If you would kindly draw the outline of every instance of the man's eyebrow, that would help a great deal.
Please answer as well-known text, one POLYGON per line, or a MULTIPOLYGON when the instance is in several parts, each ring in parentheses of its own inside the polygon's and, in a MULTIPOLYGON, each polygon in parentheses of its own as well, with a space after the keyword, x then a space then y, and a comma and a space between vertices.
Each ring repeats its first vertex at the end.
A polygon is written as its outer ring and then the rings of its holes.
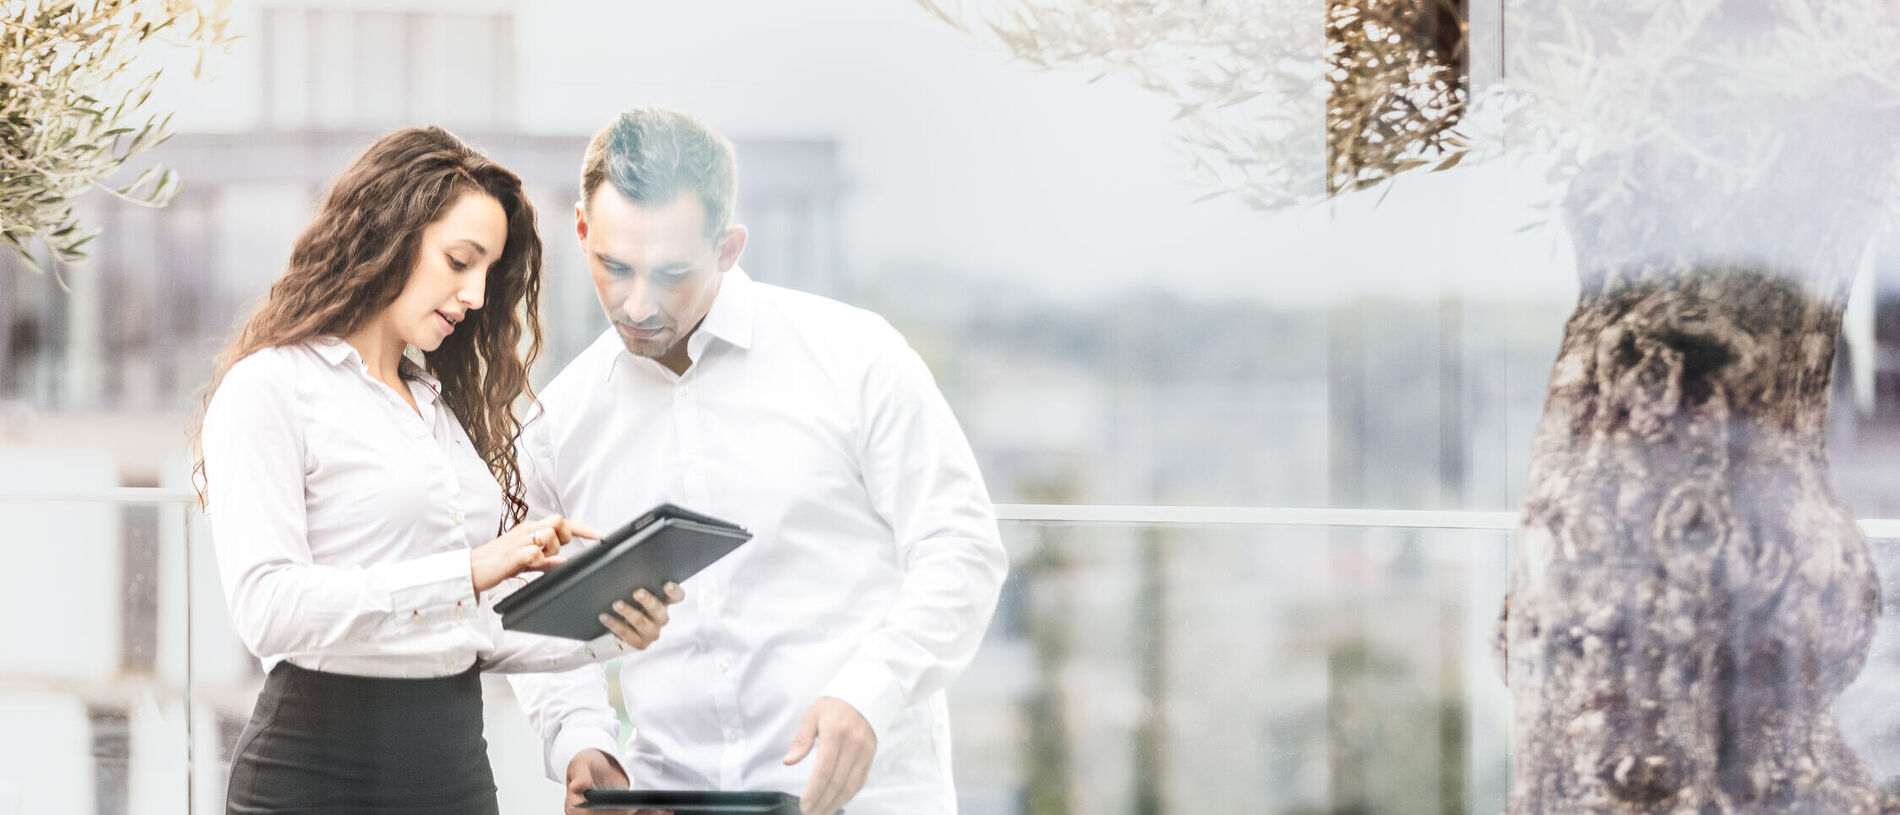
POLYGON ((472 239, 464 238, 451 241, 450 246, 466 245, 475 251, 478 256, 484 256, 488 254, 486 248, 480 243, 472 239))
MULTIPOLYGON (((678 260, 662 264, 648 271, 652 274, 667 274, 692 269, 691 261, 678 260)), ((633 269, 633 264, 621 260, 610 255, 603 251, 596 250, 592 252, 594 257, 604 264, 621 268, 633 269)))

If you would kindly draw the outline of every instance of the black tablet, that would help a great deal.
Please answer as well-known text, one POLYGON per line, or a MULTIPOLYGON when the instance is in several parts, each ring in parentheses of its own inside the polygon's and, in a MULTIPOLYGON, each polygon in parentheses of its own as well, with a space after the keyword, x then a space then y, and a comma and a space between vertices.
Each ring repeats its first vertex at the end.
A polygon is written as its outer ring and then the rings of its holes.
POLYGON ((587 641, 609 633, 597 616, 610 610, 612 602, 626 598, 641 587, 661 598, 665 582, 681 583, 749 539, 751 535, 736 524, 664 503, 603 538, 597 545, 542 575, 495 605, 505 628, 587 641))
POLYGON ((604 810, 669 810, 677 815, 711 815, 715 813, 756 813, 760 815, 797 815, 800 811, 798 797, 781 792, 714 792, 667 790, 640 790, 596 788, 584 791, 585 803, 577 808, 604 810))

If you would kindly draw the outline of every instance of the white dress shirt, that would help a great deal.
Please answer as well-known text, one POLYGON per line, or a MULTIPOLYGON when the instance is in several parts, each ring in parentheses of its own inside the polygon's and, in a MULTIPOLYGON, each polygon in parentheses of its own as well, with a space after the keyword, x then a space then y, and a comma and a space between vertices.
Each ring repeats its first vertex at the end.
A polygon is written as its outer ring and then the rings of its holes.
POLYGON ((262 349, 233 364, 211 400, 201 433, 212 531, 223 587, 237 634, 267 670, 284 660, 311 670, 367 676, 423 678, 457 674, 479 662, 485 671, 564 670, 630 651, 610 636, 585 643, 503 630, 492 606, 502 590, 474 596, 469 551, 496 536, 503 506, 501 488, 476 452, 459 422, 438 399, 439 382, 405 358, 401 369, 418 409, 371 376, 356 349, 339 339, 327 338, 299 345, 262 349))
MULTIPOLYGON (((786 768, 782 763, 807 709, 823 695, 843 699, 862 713, 877 735, 877 752, 863 791, 846 806, 851 815, 954 813, 945 687, 973 656, 994 608, 1007 565, 994 514, 969 446, 922 360, 881 317, 834 301, 752 281, 736 268, 726 274, 709 313, 687 343, 691 365, 683 376, 627 351, 611 329, 584 351, 541 393, 543 415, 525 427, 521 445, 530 506, 603 527, 617 526, 662 500, 739 523, 756 537, 685 583, 687 596, 654 646, 621 662, 622 699, 635 733, 624 763, 636 787, 802 792, 817 759, 786 768)), ((510 677, 525 709, 545 739, 550 777, 561 780, 570 757, 590 746, 617 755, 617 725, 598 665, 566 674, 510 677)))

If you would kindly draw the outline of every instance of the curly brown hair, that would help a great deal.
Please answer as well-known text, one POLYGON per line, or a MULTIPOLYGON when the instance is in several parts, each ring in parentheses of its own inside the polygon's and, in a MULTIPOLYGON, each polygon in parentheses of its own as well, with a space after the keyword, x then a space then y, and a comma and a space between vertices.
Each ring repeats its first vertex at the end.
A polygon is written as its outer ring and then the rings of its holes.
POLYGON ((440 380, 442 400, 461 421, 473 445, 504 490, 503 530, 521 521, 528 512, 513 443, 522 426, 513 406, 519 395, 534 399, 527 372, 544 344, 538 306, 542 257, 533 208, 518 176, 485 157, 443 129, 431 126, 400 129, 379 139, 343 171, 296 242, 287 268, 217 361, 191 438, 194 457, 193 478, 202 505, 208 505, 206 472, 200 442, 204 411, 232 364, 259 350, 329 336, 349 336, 395 300, 414 269, 421 233, 465 193, 478 192, 495 197, 506 213, 508 238, 500 255, 487 271, 485 307, 471 311, 435 351, 425 353, 426 369, 440 380), (525 354, 517 355, 524 327, 530 340, 525 354))

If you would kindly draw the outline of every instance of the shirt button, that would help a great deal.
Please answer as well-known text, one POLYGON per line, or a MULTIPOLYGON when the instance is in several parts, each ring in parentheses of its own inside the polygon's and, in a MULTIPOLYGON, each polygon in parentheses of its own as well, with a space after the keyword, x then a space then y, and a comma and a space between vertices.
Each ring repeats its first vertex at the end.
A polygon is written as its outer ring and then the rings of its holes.
POLYGON ((681 395, 689 395, 691 391, 691 387, 690 384, 683 383, 679 386, 678 390, 681 395))
POLYGON ((723 660, 718 663, 718 668, 721 673, 724 674, 729 672, 730 666, 728 662, 723 660))
POLYGON ((451 518, 452 523, 458 525, 463 523, 465 519, 463 514, 460 511, 452 513, 451 518))
POLYGON ((725 733, 725 739, 728 744, 733 744, 737 742, 739 738, 739 733, 735 730, 728 729, 725 733))

